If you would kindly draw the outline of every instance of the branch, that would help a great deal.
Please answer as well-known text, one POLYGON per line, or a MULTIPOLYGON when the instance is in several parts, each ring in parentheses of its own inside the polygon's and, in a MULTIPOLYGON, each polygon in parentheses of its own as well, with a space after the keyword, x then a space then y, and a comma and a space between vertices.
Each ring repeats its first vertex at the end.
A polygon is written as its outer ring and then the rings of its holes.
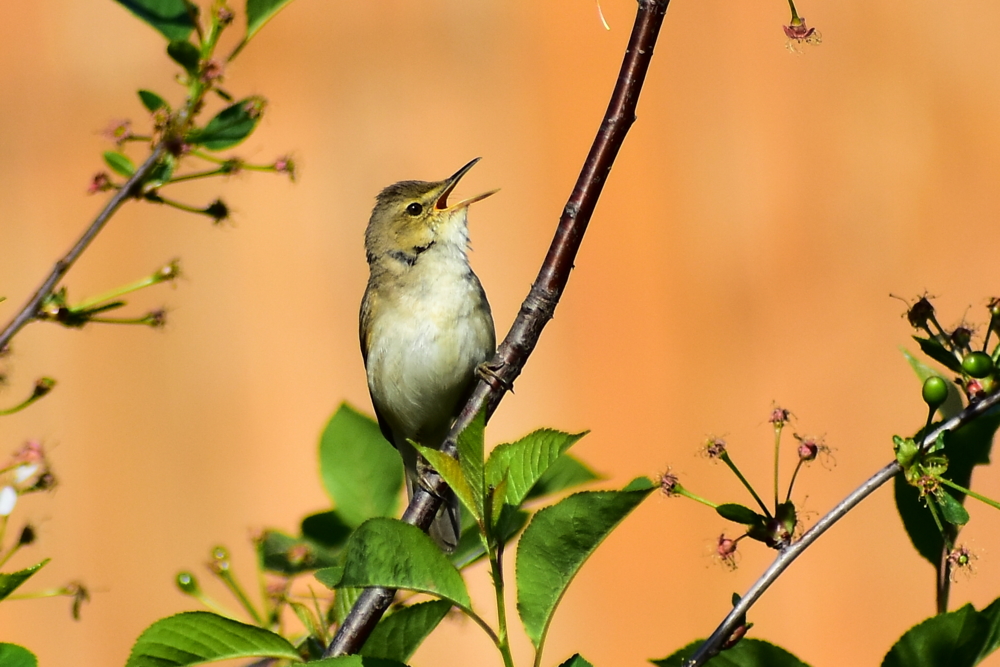
MULTIPOLYGON (((684 664, 684 667, 699 667, 718 654, 722 646, 743 622, 747 612, 761 595, 773 584, 786 568, 828 529, 873 492, 903 470, 897 461, 892 461, 877 472, 839 503, 804 534, 799 540, 782 550, 773 562, 740 600, 713 633, 684 664)), ((933 444, 942 432, 955 430, 994 411, 1000 404, 1000 394, 995 394, 968 407, 960 413, 943 422, 925 435, 921 447, 926 448, 933 444)))
POLYGON ((15 334, 37 316, 44 300, 51 294, 58 284, 110 218, 126 200, 138 194, 142 182, 155 165, 165 148, 160 142, 154 149, 150 156, 115 194, 69 251, 54 266, 48 275, 23 307, 0 333, 0 350, 4 349, 15 334))
MULTIPOLYGON (((487 406, 487 418, 493 413, 506 391, 520 374, 544 327, 552 317, 569 277, 574 261, 604 185, 627 133, 635 119, 635 110, 669 0, 639 0, 637 14, 620 72, 605 115, 576 184, 564 208, 553 240, 538 275, 511 328, 489 365, 495 376, 490 381, 479 380, 442 446, 442 450, 453 456, 457 455, 456 438, 483 406, 487 406)), ((394 598, 395 590, 373 586, 364 591, 341 626, 323 656, 328 657, 357 653, 394 598)), ((427 480, 429 489, 418 488, 401 519, 426 530, 439 508, 441 494, 447 486, 440 478, 432 476, 427 480)))

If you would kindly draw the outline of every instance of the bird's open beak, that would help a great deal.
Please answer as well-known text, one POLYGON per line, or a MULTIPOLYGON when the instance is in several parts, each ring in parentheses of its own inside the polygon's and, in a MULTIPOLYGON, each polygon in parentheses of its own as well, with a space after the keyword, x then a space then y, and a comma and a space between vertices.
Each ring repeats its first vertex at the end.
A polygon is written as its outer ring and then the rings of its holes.
POLYGON ((461 201, 453 205, 449 206, 447 201, 448 197, 460 180, 481 158, 475 158, 464 166, 453 175, 445 181, 445 187, 435 203, 435 209, 441 211, 450 209, 453 210, 466 207, 491 195, 499 191, 496 189, 461 201))

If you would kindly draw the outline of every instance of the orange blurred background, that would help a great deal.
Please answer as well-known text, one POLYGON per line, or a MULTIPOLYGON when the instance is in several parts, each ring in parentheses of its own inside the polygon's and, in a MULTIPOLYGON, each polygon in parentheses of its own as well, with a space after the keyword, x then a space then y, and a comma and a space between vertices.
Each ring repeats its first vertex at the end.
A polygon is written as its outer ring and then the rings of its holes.
MULTIPOLYGON (((165 331, 94 325, 77 332, 35 323, 16 338, 3 405, 19 400, 41 374, 58 378, 59 387, 35 407, 3 420, 1 451, 38 437, 50 448, 60 483, 55 493, 23 498, 12 519, 37 523, 40 541, 4 569, 54 559, 24 590, 83 580, 94 594, 77 623, 63 599, 0 604, 0 640, 27 644, 46 665, 123 665, 133 640, 155 619, 196 606, 171 583, 178 569, 201 569, 213 545, 227 544, 240 577, 253 581, 249 530, 266 526, 294 531, 301 516, 329 506, 317 475, 317 435, 341 400, 370 410, 357 338, 357 307, 367 276, 361 237, 376 192, 397 179, 441 179, 475 156, 485 157, 461 184, 465 195, 503 188, 472 211, 473 263, 489 294, 502 335, 526 294, 604 110, 633 20, 634 2, 602 0, 610 31, 602 27, 595 2, 296 2, 274 19, 226 72, 226 87, 237 96, 260 93, 271 101, 259 132, 232 153, 263 164, 290 150, 300 164, 300 179, 254 173, 172 188, 176 197, 203 206, 220 194, 234 210, 234 222, 217 228, 202 218, 147 204, 129 204, 110 224, 65 281, 74 300, 129 282, 180 256, 186 278, 131 299, 133 313, 166 304, 171 314, 165 331)), ((523 376, 490 425, 489 442, 507 441, 539 426, 593 430, 574 450, 615 485, 672 466, 689 488, 718 502, 748 500, 725 469, 695 455, 708 434, 726 435, 736 461, 765 494, 769 488, 771 435, 766 418, 774 400, 795 412, 797 432, 825 436, 838 462, 832 472, 815 465, 800 476, 796 496, 815 518, 891 458, 891 435, 911 432, 925 416, 918 384, 898 348, 914 348, 898 295, 935 294, 943 324, 984 323, 986 299, 996 293, 1000 163, 1000 42, 971 33, 1000 20, 1000 5, 974 0, 937 4, 802 1, 798 9, 825 39, 799 56, 784 49, 785 3, 676 0, 670 7, 633 127, 595 214, 567 292, 523 376)), ((110 0, 67 0, 57 3, 8 3, 0 30, 0 244, 0 318, 6 322, 103 204, 84 192, 109 144, 99 134, 114 118, 146 123, 135 90, 149 87, 179 104, 182 94, 162 38, 110 0)), ((657 496, 645 502, 593 556, 570 589, 552 627, 544 664, 557 664, 577 650, 596 665, 640 665, 707 634, 773 557, 763 546, 745 544, 735 573, 711 562, 712 541, 730 526, 701 505, 657 496)), ((933 571, 911 548, 884 488, 822 538, 753 608, 754 636, 781 644, 812 665, 875 665, 904 629, 933 613, 933 571)), ((952 606, 988 604, 1000 591, 1000 515, 974 502, 964 539, 979 555, 977 574, 954 585, 952 606)), ((412 660, 417 665, 501 664, 474 623, 449 620, 412 660)), ((997 496, 998 472, 986 467, 975 474, 976 488, 997 496)), ((486 573, 478 569, 473 593, 484 611, 491 602, 486 573)), ((531 659, 515 619, 518 663, 531 659)))

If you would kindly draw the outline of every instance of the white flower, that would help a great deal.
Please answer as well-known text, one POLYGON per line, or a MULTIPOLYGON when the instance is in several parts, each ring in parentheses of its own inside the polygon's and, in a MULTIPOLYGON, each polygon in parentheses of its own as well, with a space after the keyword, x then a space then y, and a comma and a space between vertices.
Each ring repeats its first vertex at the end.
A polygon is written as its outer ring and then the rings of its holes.
POLYGON ((37 472, 39 468, 38 464, 26 464, 17 467, 14 472, 15 483, 19 484, 30 478, 37 472))
POLYGON ((18 496, 17 491, 10 485, 0 488, 0 516, 9 516, 15 507, 18 496))

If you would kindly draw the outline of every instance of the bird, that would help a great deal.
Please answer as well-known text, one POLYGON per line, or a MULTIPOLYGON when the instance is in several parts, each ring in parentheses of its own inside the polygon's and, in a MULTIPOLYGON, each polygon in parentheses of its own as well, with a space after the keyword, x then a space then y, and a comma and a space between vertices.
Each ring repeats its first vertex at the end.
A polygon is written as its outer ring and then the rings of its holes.
MULTIPOLYGON (((360 308, 360 342, 372 402, 382 434, 402 455, 409 498, 420 484, 420 468, 426 465, 409 441, 439 449, 476 380, 477 370, 495 354, 496 345, 495 329, 490 306, 480 281, 469 264, 468 206, 495 193, 497 189, 451 204, 448 200, 458 182, 481 158, 476 158, 442 181, 400 181, 385 188, 378 194, 365 234, 365 246, 370 275, 360 308)), ((445 553, 454 551, 462 531, 457 497, 448 489, 428 532, 445 553)))

